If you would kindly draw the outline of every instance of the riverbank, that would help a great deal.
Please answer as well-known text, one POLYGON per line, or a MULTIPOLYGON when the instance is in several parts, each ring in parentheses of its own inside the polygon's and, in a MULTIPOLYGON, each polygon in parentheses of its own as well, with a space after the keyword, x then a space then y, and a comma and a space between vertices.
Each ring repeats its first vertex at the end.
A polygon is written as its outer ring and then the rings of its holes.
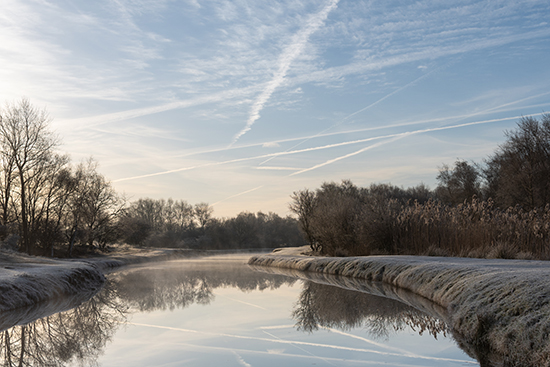
POLYGON ((80 259, 54 259, 30 256, 23 254, 11 252, 0 252, 0 312, 31 306, 35 304, 69 295, 93 293, 102 287, 105 281, 104 273, 121 266, 151 261, 161 261, 190 256, 192 251, 167 249, 144 250, 129 248, 124 248, 109 255, 80 259))
POLYGON ((296 249, 293 254, 292 250, 285 250, 286 254, 277 253, 250 257, 249 265, 275 267, 346 276, 360 279, 381 281, 411 291, 432 301, 447 309, 450 326, 466 342, 474 347, 474 351, 482 366, 493 365, 485 359, 491 354, 500 355, 511 366, 550 366, 550 263, 542 261, 510 260, 404 256, 379 256, 338 258, 297 255, 303 253, 303 249, 296 249))

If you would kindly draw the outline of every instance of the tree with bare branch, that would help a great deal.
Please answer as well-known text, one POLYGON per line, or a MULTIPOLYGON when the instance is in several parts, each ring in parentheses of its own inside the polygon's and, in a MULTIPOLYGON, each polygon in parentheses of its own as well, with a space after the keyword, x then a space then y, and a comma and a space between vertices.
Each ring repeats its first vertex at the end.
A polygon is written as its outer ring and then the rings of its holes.
POLYGON ((1 113, 0 128, 0 143, 3 162, 12 169, 15 177, 11 176, 9 171, 5 173, 4 200, 9 200, 15 192, 18 196, 20 210, 22 242, 20 247, 30 255, 33 251, 34 243, 30 240, 29 217, 29 186, 34 177, 39 174, 44 162, 50 160, 54 152, 54 148, 58 145, 58 140, 49 129, 50 117, 45 109, 39 109, 31 104, 28 99, 24 98, 17 102, 9 104, 8 103, 1 113))

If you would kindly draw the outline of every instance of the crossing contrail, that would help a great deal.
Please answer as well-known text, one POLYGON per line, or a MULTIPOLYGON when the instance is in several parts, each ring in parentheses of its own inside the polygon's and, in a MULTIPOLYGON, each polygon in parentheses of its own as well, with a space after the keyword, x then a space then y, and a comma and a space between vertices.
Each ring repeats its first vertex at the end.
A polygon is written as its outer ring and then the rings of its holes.
POLYGON ((287 73, 292 63, 302 52, 307 44, 309 37, 323 25, 329 14, 337 5, 339 0, 331 0, 322 10, 309 19, 307 23, 293 38, 291 43, 280 56, 278 62, 278 70, 273 77, 267 84, 265 88, 257 98, 252 105, 246 125, 241 131, 234 136, 230 146, 236 143, 240 137, 250 131, 252 126, 260 117, 260 113, 270 98, 273 93, 284 81, 287 73))
MULTIPOLYGON (((235 159, 218 162, 213 162, 191 166, 154 173, 118 179, 111 182, 119 182, 145 178, 157 176, 207 167, 227 164, 278 156, 292 155, 297 154, 328 149, 350 145, 365 143, 372 141, 384 139, 389 139, 399 137, 404 137, 409 135, 425 133, 436 131, 448 130, 458 128, 477 125, 503 121, 516 120, 523 117, 530 117, 543 115, 545 113, 538 113, 526 115, 486 120, 433 128, 422 129, 400 133, 391 134, 344 142, 290 151, 273 153, 255 156, 235 159)), ((310 171, 311 167, 302 171, 310 171)), ((296 171, 293 175, 298 174, 296 171)))
MULTIPOLYGON (((348 115, 329 127, 325 129, 314 135, 305 138, 301 141, 288 149, 287 150, 292 150, 306 142, 317 137, 321 136, 325 133, 336 127, 342 125, 346 121, 352 117, 373 107, 390 97, 415 84, 432 74, 434 72, 441 68, 437 68, 425 74, 403 86, 397 89, 363 108, 348 115)), ((262 165, 275 158, 276 157, 271 157, 259 164, 262 165)))

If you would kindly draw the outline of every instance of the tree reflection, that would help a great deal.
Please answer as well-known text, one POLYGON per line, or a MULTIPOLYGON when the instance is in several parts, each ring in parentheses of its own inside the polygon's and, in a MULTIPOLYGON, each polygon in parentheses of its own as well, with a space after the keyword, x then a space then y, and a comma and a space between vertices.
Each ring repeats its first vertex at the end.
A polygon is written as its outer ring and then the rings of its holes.
POLYGON ((292 315, 295 320, 298 330, 312 332, 321 328, 334 328, 345 330, 360 327, 365 327, 372 336, 379 338, 388 338, 392 333, 410 327, 421 335, 426 331, 436 338, 441 334, 445 336, 448 330, 445 322, 422 312, 413 307, 392 299, 313 282, 305 280, 303 288, 292 315))
POLYGON ((187 307, 192 304, 209 304, 214 298, 213 290, 217 288, 235 287, 246 293, 255 290, 276 289, 285 284, 292 285, 296 280, 285 276, 273 274, 260 274, 241 264, 213 262, 207 263, 198 261, 186 263, 183 268, 178 261, 159 268, 139 268, 115 274, 112 281, 116 282, 119 295, 126 303, 130 307, 139 311, 170 310, 187 307))
MULTIPOLYGON (((39 311, 19 310, 11 315, 15 323, 24 324, 7 329, 7 320, 0 327, 0 365, 8 367, 17 366, 64 366, 70 364, 77 364, 83 366, 96 366, 98 358, 119 327, 125 324, 131 314, 137 311, 172 310, 176 308, 184 308, 194 304, 208 304, 214 299, 214 289, 221 287, 235 287, 246 292, 254 290, 275 289, 284 284, 293 284, 296 280, 285 276, 270 274, 259 274, 240 264, 219 262, 207 264, 203 262, 186 262, 184 266, 178 261, 155 269, 151 266, 140 268, 127 268, 111 275, 103 289, 94 297, 75 308, 30 322, 28 314, 39 315, 39 311)), ((52 314, 51 307, 45 305, 42 315, 52 314)), ((8 315, 4 315, 4 319, 9 319, 8 315)))
MULTIPOLYGON (((209 304, 214 299, 215 289, 229 287, 237 288, 244 292, 256 290, 276 289, 284 285, 293 285, 300 278, 273 273, 260 273, 235 261, 222 261, 188 260, 126 268, 109 275, 105 287, 93 298, 70 310, 52 315, 52 308, 46 308, 46 317, 33 321, 27 316, 13 318, 21 325, 0 331, 0 366, 64 366, 68 365, 95 366, 106 344, 110 342, 118 328, 126 323, 132 313, 184 308, 194 304, 209 304)), ((428 332, 435 336, 446 333, 446 326, 443 321, 427 316, 413 307, 394 300, 365 293, 322 284, 303 279, 303 288, 293 313, 299 329, 311 332, 321 327, 344 329, 363 327, 377 337, 386 338, 393 332, 409 326, 420 333, 428 332)))
POLYGON ((105 345, 112 337, 118 326, 126 321, 127 308, 124 304, 117 300, 116 291, 111 284, 107 284, 98 295, 76 308, 50 316, 45 317, 22 326, 16 326, 0 332, 0 357, 3 361, 3 366, 63 366, 73 361, 81 365, 93 366, 105 345))

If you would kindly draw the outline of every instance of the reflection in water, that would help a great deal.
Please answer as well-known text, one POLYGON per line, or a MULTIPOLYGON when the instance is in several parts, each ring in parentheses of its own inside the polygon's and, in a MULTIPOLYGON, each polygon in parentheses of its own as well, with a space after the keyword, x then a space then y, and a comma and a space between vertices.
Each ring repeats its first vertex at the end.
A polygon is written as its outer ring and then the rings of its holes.
MULTIPOLYGON (((229 261, 188 260, 128 268, 110 275, 107 284, 96 296, 73 309, 0 331, 0 357, 4 366, 35 366, 98 365, 98 358, 119 327, 127 322, 132 313, 180 309, 196 304, 206 305, 213 301, 215 288, 237 288, 244 292, 269 289, 277 289, 283 285, 292 286, 299 278, 273 273, 257 272, 239 262, 229 261)), ((380 338, 388 338, 394 332, 410 327, 420 333, 428 332, 435 337, 447 334, 446 322, 428 315, 409 305, 387 298, 302 279, 303 287, 292 312, 298 330, 312 332, 320 328, 345 330, 364 326, 370 334, 380 338)))
POLYGON ((116 299, 116 289, 111 285, 107 285, 102 291, 93 298, 74 309, 48 316, 22 326, 16 326, 1 332, 0 337, 1 350, 0 355, 4 366, 63 366, 72 361, 77 361, 82 365, 92 365, 104 347, 109 341, 119 325, 125 321, 127 308, 116 299))
POLYGON ((184 308, 192 304, 209 304, 213 298, 213 289, 231 287, 247 292, 255 290, 276 289, 284 284, 293 285, 297 280, 282 275, 253 273, 248 267, 242 264, 224 260, 210 261, 193 260, 185 262, 185 267, 181 267, 180 262, 169 263, 158 267, 150 266, 116 273, 110 280, 116 284, 119 291, 119 297, 133 309, 141 311, 148 311, 184 308))
MULTIPOLYGON (((162 310, 188 307, 194 303, 206 305, 212 301, 214 289, 220 287, 235 287, 243 291, 278 289, 282 284, 292 285, 297 280, 279 275, 262 274, 251 278, 250 271, 246 266, 220 261, 204 266, 204 261, 188 261, 183 269, 178 262, 146 267, 134 267, 111 274, 104 288, 94 297, 76 308, 39 319, 22 326, 17 326, 0 331, 0 357, 3 366, 62 366, 75 362, 80 365, 95 365, 98 357, 119 327, 125 323, 132 312, 162 310)), ((0 320, 5 320, 9 315, 4 315, 0 320)), ((66 302, 75 305, 69 298, 66 302)), ((14 321, 19 319, 12 314, 14 321)))
POLYGON ((394 332, 404 330, 407 326, 421 335, 427 331, 436 338, 440 334, 446 337, 447 325, 441 320, 427 315, 417 309, 400 302, 387 298, 312 282, 306 281, 293 313, 298 329, 310 332, 323 328, 334 328, 342 330, 364 327, 373 337, 387 339, 394 332))

